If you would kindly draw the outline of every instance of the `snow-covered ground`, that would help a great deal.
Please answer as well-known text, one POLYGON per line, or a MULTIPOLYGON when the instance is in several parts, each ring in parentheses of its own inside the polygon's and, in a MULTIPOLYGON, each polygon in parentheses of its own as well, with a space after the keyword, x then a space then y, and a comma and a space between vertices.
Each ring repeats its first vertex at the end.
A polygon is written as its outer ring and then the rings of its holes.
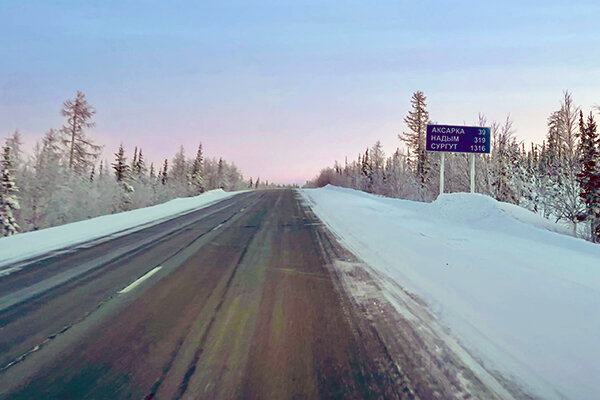
POLYGON ((600 399, 600 246, 568 236, 569 230, 517 206, 498 202, 486 196, 474 194, 445 194, 432 203, 423 203, 380 197, 353 190, 329 186, 324 188, 301 190, 302 194, 325 224, 357 255, 377 271, 425 300, 442 325, 490 371, 496 371, 521 385, 527 392, 547 399, 600 399))
POLYGON ((0 238, 0 276, 8 274, 13 270, 9 266, 20 261, 40 256, 50 252, 109 236, 113 237, 129 233, 133 230, 144 228, 173 217, 200 209, 235 195, 242 192, 228 192, 218 189, 207 192, 195 197, 175 199, 162 204, 120 213, 102 216, 86 220, 4 238, 0 238))

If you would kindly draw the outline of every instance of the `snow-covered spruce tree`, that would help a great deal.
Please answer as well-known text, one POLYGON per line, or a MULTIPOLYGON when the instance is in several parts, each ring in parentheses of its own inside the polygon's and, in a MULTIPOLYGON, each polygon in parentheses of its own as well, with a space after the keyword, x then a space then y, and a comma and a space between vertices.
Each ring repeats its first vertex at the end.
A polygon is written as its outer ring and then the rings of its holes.
POLYGON ((367 148, 361 159, 360 168, 362 174, 359 181, 360 185, 359 189, 368 192, 372 192, 372 186, 373 182, 371 162, 369 156, 369 148, 367 148))
MULTIPOLYGON (((168 161, 166 158, 162 166, 155 167, 153 163, 151 165, 149 178, 147 181, 144 179, 139 180, 147 182, 146 189, 151 201, 148 205, 159 204, 174 198, 175 196, 171 193, 170 189, 168 171, 168 161)), ((144 193, 144 190, 139 191, 144 193)))
MULTIPOLYGON (((23 186, 27 184, 29 175, 28 171, 27 158, 24 156, 22 135, 18 129, 16 129, 11 136, 6 139, 6 143, 11 149, 11 154, 13 177, 17 183, 20 189, 19 197, 23 199, 23 186)), ((21 209, 15 210, 14 217, 20 226, 22 231, 25 224, 23 217, 23 203, 21 200, 21 209)))
POLYGON ((545 217, 549 217, 547 213, 549 208, 548 198, 547 197, 546 178, 542 168, 541 157, 542 152, 544 146, 539 146, 531 142, 531 149, 525 153, 523 158, 526 172, 527 185, 529 188, 529 192, 522 205, 536 213, 540 213, 545 217))
POLYGON ((145 176, 147 172, 147 169, 144 158, 142 148, 140 148, 137 157, 136 164, 135 162, 134 174, 136 177, 138 179, 145 176))
POLYGON ((115 175, 116 181, 121 182, 126 181, 129 176, 130 167, 126 164, 127 156, 125 158, 123 145, 121 144, 118 150, 115 154, 115 161, 112 165, 115 175))
POLYGON ((134 191, 134 189, 131 185, 130 181, 131 177, 131 169, 127 162, 127 158, 125 157, 123 145, 121 144, 118 150, 115 154, 115 161, 112 165, 115 175, 115 180, 119 183, 121 191, 119 203, 116 210, 119 211, 127 211, 133 209, 131 195, 134 191))
POLYGON ((224 189, 226 186, 226 180, 222 157, 221 159, 220 157, 217 166, 217 188, 224 189))
POLYGON ((157 196, 157 184, 156 180, 148 176, 148 171, 146 166, 142 148, 140 146, 135 153, 135 162, 132 163, 130 184, 133 190, 130 193, 131 207, 134 208, 146 207, 160 202, 163 197, 161 196, 157 196))
POLYGON ((168 161, 166 158, 164 161, 164 165, 161 173, 159 174, 162 185, 166 185, 168 181, 168 161))
POLYGON ((426 106, 426 97, 422 91, 418 91, 412 94, 411 103, 411 108, 404 120, 410 130, 398 136, 400 140, 404 141, 411 151, 414 158, 408 159, 413 168, 417 177, 421 184, 421 196, 424 200, 427 196, 425 192, 431 169, 429 155, 426 151, 426 128, 429 121, 429 115, 426 106))
POLYGON ((512 161, 514 174, 514 185, 519 204, 523 207, 529 207, 533 204, 535 185, 534 177, 537 173, 537 166, 530 165, 529 161, 530 155, 527 150, 524 143, 518 143, 513 139, 513 143, 516 147, 512 161))
POLYGON ((202 144, 200 143, 198 147, 197 153, 195 158, 192 164, 190 176, 190 183, 192 187, 195 194, 199 194, 205 192, 204 167, 204 159, 203 155, 202 144))
POLYGON ((102 147, 93 143, 85 134, 85 129, 93 127, 95 123, 91 120, 95 113, 94 108, 88 104, 87 100, 82 92, 78 91, 76 95, 75 99, 65 101, 61 113, 67 120, 61 129, 62 139, 68 168, 78 173, 86 173, 93 164, 99 155, 102 147))
POLYGON ((580 110, 580 153, 581 171, 577 176, 581 187, 581 191, 580 195, 584 202, 586 207, 586 218, 590 224, 591 240, 596 243, 600 243, 600 156, 599 141, 596 124, 591 113, 588 118, 587 123, 584 120, 583 114, 580 110))
POLYGON ((14 211, 20 208, 19 202, 17 196, 18 192, 18 188, 14 180, 13 173, 13 164, 11 152, 11 147, 6 143, 2 150, 2 158, 0 162, 0 235, 4 237, 18 233, 19 227, 13 215, 14 211))
POLYGON ((135 145, 134 151, 134 155, 132 161, 130 171, 131 169, 131 175, 134 176, 136 175, 137 171, 136 172, 137 167, 138 151, 137 145, 136 147, 135 145))

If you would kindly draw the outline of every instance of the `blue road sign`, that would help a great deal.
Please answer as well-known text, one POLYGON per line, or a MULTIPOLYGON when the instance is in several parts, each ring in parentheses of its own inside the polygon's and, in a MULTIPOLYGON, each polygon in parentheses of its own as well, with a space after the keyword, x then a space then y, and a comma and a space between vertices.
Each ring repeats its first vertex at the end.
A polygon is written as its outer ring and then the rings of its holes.
POLYGON ((459 126, 445 125, 427 125, 426 144, 426 150, 436 152, 451 152, 474 153, 490 153, 490 128, 482 127, 459 126))

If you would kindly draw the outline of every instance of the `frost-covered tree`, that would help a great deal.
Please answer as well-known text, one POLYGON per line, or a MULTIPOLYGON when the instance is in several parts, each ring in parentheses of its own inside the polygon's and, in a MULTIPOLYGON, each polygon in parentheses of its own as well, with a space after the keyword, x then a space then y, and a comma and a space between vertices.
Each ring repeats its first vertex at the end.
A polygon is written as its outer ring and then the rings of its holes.
POLYGON ((189 163, 185 155, 185 150, 183 146, 181 146, 173 158, 170 164, 168 184, 168 191, 175 197, 182 197, 189 196, 191 192, 190 172, 189 163))
POLYGON ((136 172, 137 165, 138 153, 138 149, 136 145, 134 149, 134 154, 131 165, 131 169, 132 175, 135 175, 137 171, 136 172))
MULTIPOLYGON (((385 161, 385 153, 382 146, 380 141, 377 141, 371 149, 370 156, 370 162, 371 178, 372 190, 377 193, 381 192, 386 184, 385 161)), ((339 167, 339 172, 340 174, 343 168, 339 167)))
POLYGON ((580 111, 580 108, 574 105, 571 94, 565 90, 559 113, 560 126, 559 135, 561 140, 560 143, 563 149, 564 155, 569 161, 572 167, 577 164, 578 136, 579 136, 578 127, 578 115, 580 111))
POLYGON ((92 119, 95 113, 94 108, 88 104, 86 97, 82 92, 78 91, 76 95, 75 99, 65 101, 61 113, 67 120, 61 129, 62 141, 65 150, 68 168, 80 173, 86 172, 94 163, 100 153, 102 147, 93 143, 85 134, 85 130, 94 126, 92 119))
POLYGON ((8 138, 7 137, 6 143, 11 149, 11 155, 13 162, 13 168, 18 169, 20 168, 23 161, 23 153, 22 146, 23 144, 22 137, 18 129, 8 138))
MULTIPOLYGON (((417 189, 415 180, 407 160, 407 155, 397 148, 396 151, 386 161, 386 178, 385 185, 382 189, 381 194, 392 197, 412 198, 417 191, 417 189)), ((348 165, 345 169, 345 174, 351 174, 353 167, 348 165)))
POLYGON ((204 167, 204 159, 203 155, 202 144, 200 143, 197 151, 196 156, 192 164, 190 176, 190 183, 196 195, 205 192, 204 167))
POLYGON ((171 165, 170 175, 170 179, 175 182, 183 184, 187 184, 187 163, 185 155, 185 150, 183 146, 180 146, 180 148, 173 159, 171 165))
POLYGON ((224 161, 225 180, 225 184, 224 189, 227 190, 239 190, 244 189, 244 177, 238 169, 236 165, 232 163, 228 163, 224 161))
POLYGON ((162 185, 166 185, 168 181, 168 161, 169 160, 165 159, 162 171, 160 175, 160 177, 162 185))
MULTIPOLYGON (((169 160, 165 158, 164 168, 157 168, 151 163, 149 178, 142 149, 138 146, 131 164, 127 161, 123 147, 117 151, 114 165, 102 159, 97 166, 96 153, 100 148, 89 141, 84 131, 93 125, 92 119, 94 111, 79 91, 76 98, 65 102, 63 112, 66 119, 65 125, 58 131, 50 130, 41 140, 36 143, 30 156, 17 156, 25 153, 21 150, 22 139, 18 131, 6 140, 6 145, 10 150, 10 170, 11 181, 17 184, 11 188, 19 187, 18 195, 20 208, 13 207, 8 210, 12 216, 9 220, 14 227, 19 226, 19 231, 26 231, 40 229, 116 212, 157 204, 178 197, 193 195, 205 189, 214 189, 218 185, 229 191, 247 187, 236 165, 214 159, 205 160, 200 147, 196 160, 186 160, 182 146, 173 161, 173 169, 169 170, 169 160), (172 180, 170 174, 179 178, 172 180), (213 186, 208 185, 209 176, 213 186), (113 169, 114 175, 108 171, 113 169)), ((3 216, 7 215, 6 203, 2 208, 3 216)))
MULTIPOLYGON (((136 156, 135 163, 132 164, 131 177, 129 183, 131 187, 127 189, 129 205, 126 206, 132 209, 149 206, 165 200, 169 197, 166 191, 157 191, 157 183, 155 177, 149 176, 144 157, 142 148, 139 146, 136 156)), ((154 174, 153 165, 151 173, 154 174)))
POLYGON ((219 160, 217 166, 217 188, 225 189, 226 185, 226 181, 224 167, 222 158, 219 158, 219 160))
POLYGON ((590 224, 592 239, 595 242, 600 242, 600 155, 599 142, 596 123, 591 112, 586 123, 584 120, 583 114, 580 110, 580 135, 581 139, 580 146, 580 152, 581 156, 580 161, 582 167, 578 177, 581 188, 581 195, 586 207, 586 217, 590 224))
POLYGON ((429 156, 426 150, 426 130, 429 119, 429 114, 427 110, 426 97, 422 91, 418 91, 412 94, 411 103, 411 108, 404 120, 410 130, 398 136, 403 141, 404 141, 413 154, 414 158, 409 160, 411 163, 419 180, 424 185, 428 180, 431 167, 429 161, 429 156))
POLYGON ((13 169, 13 162, 11 152, 11 148, 9 144, 4 144, 2 151, 2 158, 0 162, 0 235, 5 237, 18 233, 20 228, 12 213, 20 208, 18 197, 18 188, 14 180, 13 169))
POLYGON ((519 160, 519 147, 514 138, 513 122, 508 115, 503 125, 499 126, 493 124, 492 135, 494 140, 493 153, 494 166, 493 173, 493 178, 494 196, 497 200, 519 204, 520 196, 515 184, 515 175, 519 160))
POLYGON ((361 170, 362 174, 361 181, 362 181, 361 190, 368 192, 373 192, 373 171, 369 154, 369 149, 367 148, 361 160, 361 170))
POLYGON ((147 169, 144 158, 142 149, 140 146, 139 151, 136 146, 134 153, 134 160, 132 161, 131 172, 132 177, 137 180, 143 179, 146 175, 147 169))
MULTIPOLYGON (((597 232, 600 225, 600 214, 596 214, 600 207, 594 206, 596 193, 591 164, 596 156, 590 156, 593 152, 600 153, 600 140, 588 138, 583 145, 577 130, 577 122, 574 117, 579 114, 579 107, 575 106, 570 93, 564 92, 559 108, 548 117, 548 135, 542 145, 532 144, 529 149, 515 138, 512 120, 508 117, 501 125, 495 122, 488 123, 483 115, 479 115, 478 126, 490 126, 492 133, 492 152, 488 155, 479 155, 475 158, 476 170, 475 183, 476 191, 496 198, 523 206, 548 218, 569 221, 573 224, 573 230, 577 234, 577 223, 583 219, 593 225, 592 231, 597 232), (581 190, 585 175, 587 190, 581 190), (595 142, 597 150, 590 150, 595 142), (582 172, 585 164, 588 171, 582 172)), ((415 173, 418 168, 418 127, 410 132, 411 137, 400 136, 407 144, 406 155, 399 150, 385 159, 381 182, 376 180, 380 162, 376 161, 377 145, 358 155, 357 159, 350 163, 346 160, 343 167, 336 161, 332 167, 323 168, 313 180, 307 182, 307 186, 318 187, 330 184, 358 189, 388 196, 417 200, 431 200, 437 191, 432 184, 424 184, 419 175, 415 173)), ((467 191, 469 179, 469 159, 461 154, 446 154, 446 188, 448 192, 467 191)), ((582 130, 588 136, 596 131, 595 122, 589 117, 582 130)), ((430 182, 435 181, 436 168, 428 174, 430 182)), ((410 116, 414 116, 414 97, 410 116)), ((425 127, 427 119, 423 118, 421 126, 425 127)), ((434 157, 428 165, 435 166, 434 157)), ((600 240, 596 232, 595 240, 600 240)), ((600 159, 594 163, 600 165, 600 159)))
POLYGON ((577 150, 578 146, 577 117, 579 108, 574 105, 571 94, 565 90, 558 110, 551 113, 547 121, 548 132, 545 140, 539 148, 539 155, 534 147, 530 153, 535 153, 535 162, 529 167, 528 180, 531 185, 531 203, 527 206, 537 212, 541 212, 545 216, 570 221, 573 225, 574 233, 583 209, 583 204, 579 196, 579 184, 577 180, 577 173, 580 168, 577 150))
POLYGON ((576 232, 577 224, 581 219, 585 210, 585 206, 579 194, 580 190, 578 177, 581 167, 578 152, 577 114, 579 110, 574 104, 570 93, 565 91, 561 102, 560 109, 552 113, 548 119, 548 133, 540 155, 539 166, 535 179, 540 183, 537 188, 537 194, 543 197, 544 213, 547 217, 551 215, 558 219, 569 220, 573 225, 574 234, 576 232))
POLYGON ((125 182, 129 177, 130 168, 127 164, 127 157, 125 157, 124 149, 122 143, 118 150, 115 154, 115 161, 112 165, 115 174, 116 182, 125 182))
POLYGON ((118 150, 115 154, 115 161, 112 165, 115 175, 115 180, 119 185, 119 189, 116 196, 119 200, 116 206, 116 211, 127 211, 133 209, 135 206, 132 198, 132 194, 135 193, 135 189, 132 185, 131 178, 131 168, 127 163, 127 158, 125 155, 123 145, 121 144, 118 150))
POLYGON ((147 173, 147 169, 145 161, 143 154, 142 148, 139 149, 138 157, 136 165, 136 174, 139 176, 143 176, 147 173))
POLYGON ((563 119, 560 111, 555 111, 550 116, 547 123, 548 131, 546 138, 546 142, 544 156, 544 161, 546 165, 555 167, 565 158, 564 149, 562 143, 562 137, 561 132, 563 129, 563 119))
POLYGON ((60 140, 57 132, 51 128, 44 136, 41 141, 35 145, 33 155, 27 169, 28 173, 27 184, 20 189, 24 192, 22 199, 22 228, 29 230, 35 230, 50 226, 51 222, 60 211, 56 206, 59 202, 58 195, 66 181, 65 171, 60 161, 61 157, 60 140))

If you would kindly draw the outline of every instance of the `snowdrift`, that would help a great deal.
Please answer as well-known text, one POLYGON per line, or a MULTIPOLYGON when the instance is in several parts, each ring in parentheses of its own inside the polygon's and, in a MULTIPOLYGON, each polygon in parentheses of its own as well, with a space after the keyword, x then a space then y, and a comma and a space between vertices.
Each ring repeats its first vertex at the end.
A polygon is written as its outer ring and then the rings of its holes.
POLYGON ((50 252, 109 236, 113 237, 131 232, 131 230, 140 229, 183 214, 206 207, 216 202, 230 197, 241 192, 226 192, 220 189, 207 192, 195 197, 175 199, 162 204, 120 213, 102 216, 86 220, 4 238, 0 238, 0 276, 10 273, 6 267, 3 271, 3 266, 43 255, 50 252))
POLYGON ((600 390, 600 284, 600 246, 568 236, 569 230, 515 205, 498 202, 484 195, 459 193, 442 195, 434 203, 423 203, 380 197, 353 190, 328 186, 320 189, 308 189, 300 191, 314 211, 345 244, 375 270, 425 300, 442 325, 450 330, 454 337, 489 370, 494 370, 515 381, 531 393, 549 399, 596 399, 600 390))

